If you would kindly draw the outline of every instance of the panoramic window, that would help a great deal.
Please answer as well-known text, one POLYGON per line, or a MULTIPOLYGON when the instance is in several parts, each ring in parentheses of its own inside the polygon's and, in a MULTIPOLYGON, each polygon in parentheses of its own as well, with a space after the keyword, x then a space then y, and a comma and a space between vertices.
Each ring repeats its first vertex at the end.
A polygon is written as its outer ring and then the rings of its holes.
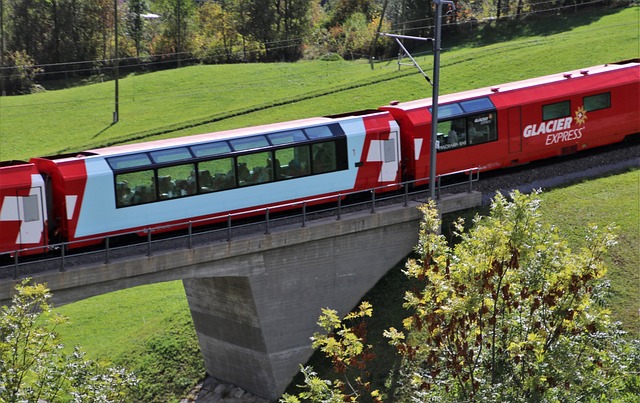
POLYGON ((587 112, 599 110, 608 108, 611 106, 610 93, 606 92, 608 93, 604 93, 596 95, 584 97, 583 102, 584 107, 587 112))
POLYGON ((191 179, 195 168, 195 164, 184 164, 182 165, 172 166, 158 169, 157 183, 158 185, 158 195, 161 200, 191 195, 196 193, 196 189, 191 179))
MULTIPOLYGON (((235 164, 233 158, 223 158, 214 160, 202 162, 198 164, 198 175, 199 191, 204 193, 221 190, 228 189, 235 187, 235 164)), ((195 174, 193 180, 195 187, 195 174)))
POLYGON ((141 204, 156 201, 155 180, 155 174, 153 170, 145 170, 134 172, 116 175, 116 203, 117 207, 141 204))
POLYGON ((307 140, 307 139, 302 130, 292 130, 294 131, 289 131, 270 134, 267 136, 273 145, 278 145, 297 142, 302 142, 307 140))
POLYGON ((107 161, 111 167, 111 168, 115 170, 142 167, 147 165, 151 165, 151 161, 146 153, 140 153, 138 154, 134 154, 121 156, 117 157, 107 158, 107 161))
POLYGON ((571 115, 570 106, 570 101, 565 101, 543 106, 543 119, 544 121, 567 117, 571 115))
POLYGON ((232 151, 227 142, 221 141, 220 142, 208 143, 190 147, 192 151, 196 157, 203 157, 219 155, 232 151))
POLYGON ((309 175, 310 170, 309 145, 305 145, 277 150, 275 153, 276 159, 276 174, 277 179, 286 179, 309 175))
POLYGON ((312 161, 313 173, 315 174, 335 171, 337 166, 336 161, 337 161, 336 152, 336 144, 332 141, 314 144, 312 145, 313 163, 312 161))
POLYGON ((180 161, 192 158, 191 154, 186 147, 180 147, 166 150, 162 150, 150 152, 152 159, 157 163, 165 163, 169 162, 180 161))
POLYGON ((273 167, 272 152, 259 152, 250 154, 238 156, 237 161, 236 170, 238 178, 238 183, 240 186, 244 186, 268 182, 273 180, 273 167))

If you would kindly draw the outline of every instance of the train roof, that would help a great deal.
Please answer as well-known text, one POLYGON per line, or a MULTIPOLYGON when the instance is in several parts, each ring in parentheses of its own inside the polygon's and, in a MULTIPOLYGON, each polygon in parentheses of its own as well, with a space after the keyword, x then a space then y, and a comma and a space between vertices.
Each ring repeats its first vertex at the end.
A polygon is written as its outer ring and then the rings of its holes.
MULTIPOLYGON (((634 60, 600 65, 559 73, 508 83, 501 84, 457 93, 442 95, 438 97, 439 104, 444 104, 461 100, 477 98, 513 93, 520 90, 531 89, 555 83, 566 82, 570 79, 574 79, 584 77, 591 77, 607 73, 633 68, 640 70, 640 60, 636 59, 634 60)), ((419 109, 432 106, 432 98, 425 98, 417 100, 404 102, 394 102, 381 108, 385 110, 392 109, 412 110, 419 109)))
POLYGON ((277 134, 277 133, 324 126, 334 126, 338 123, 363 116, 388 115, 387 111, 371 110, 364 110, 340 115, 320 117, 315 117, 284 122, 241 128, 209 133, 187 136, 143 142, 92 149, 80 152, 63 155, 41 158, 55 161, 55 163, 63 163, 67 161, 76 161, 80 159, 95 157, 109 157, 160 150, 181 148, 187 146, 196 146, 253 136, 277 134))
POLYGON ((345 133, 338 123, 359 119, 363 116, 389 116, 389 112, 377 110, 363 110, 339 115, 309 118, 209 133, 107 147, 92 149, 80 152, 56 156, 36 158, 30 160, 48 160, 56 164, 62 164, 88 158, 106 158, 111 161, 115 161, 130 155, 142 155, 150 152, 163 153, 170 150, 178 151, 188 148, 197 155, 217 155, 230 152, 251 150, 254 146, 260 148, 267 146, 266 142, 276 145, 290 144, 340 135, 345 133))

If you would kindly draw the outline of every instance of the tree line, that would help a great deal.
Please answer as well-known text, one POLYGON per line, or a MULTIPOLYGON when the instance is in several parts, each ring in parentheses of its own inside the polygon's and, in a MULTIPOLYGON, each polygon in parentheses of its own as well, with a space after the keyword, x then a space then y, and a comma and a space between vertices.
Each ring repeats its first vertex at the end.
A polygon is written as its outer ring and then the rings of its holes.
MULTIPOLYGON (((110 74, 117 59, 119 66, 135 69, 175 67, 187 63, 225 63, 291 61, 335 55, 344 58, 387 57, 398 52, 391 39, 378 37, 377 32, 390 32, 423 37, 433 36, 434 8, 432 0, 3 0, 0 4, 0 60, 2 92, 8 95, 33 92, 36 78, 49 80, 72 75, 110 74)), ((602 2, 606 0, 455 0, 456 10, 445 15, 445 29, 460 29, 461 24, 472 29, 480 22, 516 18, 533 13, 602 2)))

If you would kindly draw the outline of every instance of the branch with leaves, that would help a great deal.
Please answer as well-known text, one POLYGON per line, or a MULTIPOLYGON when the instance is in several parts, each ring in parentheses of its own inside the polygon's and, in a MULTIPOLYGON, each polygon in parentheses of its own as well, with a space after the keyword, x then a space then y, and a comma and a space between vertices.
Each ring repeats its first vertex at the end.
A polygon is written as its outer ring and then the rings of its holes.
POLYGON ((137 378, 123 368, 107 367, 86 359, 84 354, 77 346, 71 354, 65 353, 55 328, 67 319, 54 313, 50 303, 51 293, 45 284, 31 284, 28 279, 16 286, 16 293, 12 299, 12 305, 3 307, 0 313, 0 401, 5 402, 29 401, 109 402, 124 402, 128 400, 129 391, 137 385, 137 378))

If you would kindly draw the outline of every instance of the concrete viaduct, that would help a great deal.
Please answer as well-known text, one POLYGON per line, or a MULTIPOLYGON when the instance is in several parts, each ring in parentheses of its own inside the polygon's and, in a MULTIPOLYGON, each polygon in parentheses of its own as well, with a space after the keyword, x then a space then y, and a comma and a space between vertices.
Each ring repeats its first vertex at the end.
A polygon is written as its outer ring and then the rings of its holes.
MULTIPOLYGON (((275 228, 267 234, 261 233, 187 249, 167 251, 63 270, 50 271, 32 276, 36 283, 47 283, 53 294, 53 302, 58 305, 121 289, 147 284, 182 279, 207 372, 219 380, 231 383, 265 399, 277 400, 312 353, 309 337, 320 328, 315 324, 322 308, 329 307, 344 315, 357 304, 362 296, 391 268, 408 255, 416 244, 421 215, 417 208, 419 202, 411 202, 406 206, 378 207, 375 212, 366 211, 344 215, 339 221, 334 217, 309 222, 303 227, 299 225, 275 228)), ((441 214, 476 206, 481 203, 481 194, 476 192, 441 197, 438 204, 441 214)), ((0 303, 7 303, 15 285, 20 280, 0 279, 0 303)))

